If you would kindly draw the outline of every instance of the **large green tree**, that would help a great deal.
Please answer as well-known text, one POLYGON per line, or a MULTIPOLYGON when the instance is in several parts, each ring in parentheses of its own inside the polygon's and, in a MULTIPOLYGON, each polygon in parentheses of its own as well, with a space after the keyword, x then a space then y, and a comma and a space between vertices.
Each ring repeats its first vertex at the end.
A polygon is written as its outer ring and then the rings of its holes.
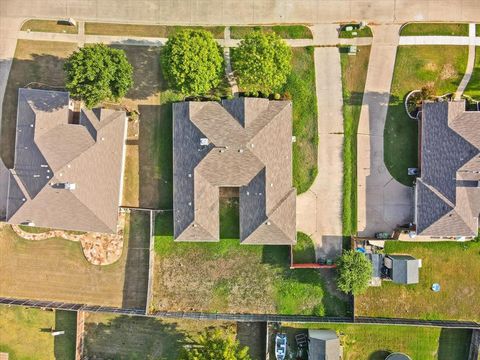
POLYGON ((250 91, 259 91, 265 94, 269 94, 275 91, 279 91, 286 81, 291 71, 291 61, 292 55, 291 50, 287 44, 276 34, 272 32, 265 32, 255 31, 246 35, 240 44, 238 48, 234 50, 232 58, 232 65, 240 86, 243 90, 250 91))
POLYGON ((161 59, 163 71, 171 87, 185 95, 203 95, 208 93, 212 89, 218 86, 224 76, 223 57, 221 49, 209 31, 185 29, 171 36, 166 43, 163 49, 161 59))
POLYGON ((366 291, 367 288, 372 275, 372 266, 370 262, 364 254, 352 250, 344 252, 337 262, 337 270, 338 274, 337 279, 337 285, 340 290, 346 293, 350 293, 354 295, 360 294, 366 291))
POLYGON ((73 97, 84 101, 87 107, 91 108, 104 100, 117 100, 125 95, 128 90, 133 86, 133 69, 126 56, 124 51, 119 49, 114 49, 102 44, 96 44, 91 46, 87 46, 76 51, 68 58, 64 66, 66 73, 67 82, 66 86, 73 97))
POLYGON ((251 359, 248 353, 248 347, 241 347, 238 341, 237 341, 231 336, 226 336, 222 335, 221 331, 217 329, 216 331, 208 330, 200 336, 196 346, 189 349, 185 349, 180 355, 179 360, 251 360, 251 359))

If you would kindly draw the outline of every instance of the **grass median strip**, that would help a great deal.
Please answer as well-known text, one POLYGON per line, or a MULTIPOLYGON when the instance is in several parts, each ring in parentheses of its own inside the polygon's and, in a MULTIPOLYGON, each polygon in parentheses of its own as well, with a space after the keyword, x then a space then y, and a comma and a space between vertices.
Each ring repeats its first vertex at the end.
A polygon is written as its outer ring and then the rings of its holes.
POLYGON ((409 23, 402 27, 400 32, 400 36, 469 36, 469 25, 462 23, 409 23))
POLYGON ((476 100, 480 100, 480 48, 476 46, 475 51, 475 60, 473 72, 468 84, 463 94, 476 100))
POLYGON ((41 20, 33 19, 25 22, 21 27, 21 31, 42 32, 58 33, 77 34, 78 30, 77 26, 70 25, 53 20, 41 20))
POLYGON ((85 35, 106 35, 125 36, 148 37, 166 38, 184 29, 206 30, 211 32, 216 39, 224 39, 224 26, 180 26, 158 25, 121 24, 111 23, 105 23, 87 22, 85 25, 85 35))
POLYGON ((418 168, 418 123, 408 117, 404 105, 404 99, 409 92, 427 86, 433 87, 435 94, 440 95, 455 92, 465 72, 469 49, 465 46, 447 46, 427 45, 425 46, 402 46, 398 47, 396 60, 391 89, 391 93, 384 133, 384 162, 392 177, 406 186, 412 186, 413 178, 407 174, 408 168, 418 168))
POLYGON ((307 47, 305 48, 292 48, 293 56, 292 63, 293 69, 283 90, 286 95, 291 97, 293 105, 293 134, 296 138, 296 142, 293 145, 293 182, 299 194, 308 190, 317 176, 318 170, 317 156, 318 138, 317 101, 316 95, 315 80, 314 47, 307 47))
POLYGON ((313 37, 311 30, 307 26, 303 25, 279 25, 277 26, 233 26, 230 28, 231 34, 231 39, 243 39, 245 35, 253 31, 275 32, 277 34, 282 38, 287 39, 312 39, 313 37))
POLYGON ((343 103, 344 131, 343 160, 344 167, 343 184, 343 235, 348 236, 356 233, 357 219, 357 133, 367 73, 370 50, 370 46, 359 46, 356 56, 352 56, 348 55, 348 48, 344 47, 340 48, 341 56, 343 103))

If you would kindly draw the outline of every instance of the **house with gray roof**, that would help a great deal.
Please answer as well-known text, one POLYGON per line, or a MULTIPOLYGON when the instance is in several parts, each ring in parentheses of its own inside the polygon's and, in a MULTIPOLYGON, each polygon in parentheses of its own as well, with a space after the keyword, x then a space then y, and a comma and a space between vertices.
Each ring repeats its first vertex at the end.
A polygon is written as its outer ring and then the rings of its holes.
POLYGON ((309 341, 308 348, 308 360, 337 360, 341 359, 342 355, 342 348, 340 344, 340 340, 338 336, 335 331, 331 330, 315 330, 309 329, 308 332, 309 341))
POLYGON ((420 169, 421 176, 417 179, 415 189, 415 222, 417 235, 436 237, 473 237, 477 235, 478 229, 478 220, 480 209, 480 190, 479 186, 480 176, 480 112, 465 111, 465 101, 433 102, 428 101, 423 103, 421 126, 419 133, 420 169))
POLYGON ((122 111, 96 108, 92 110, 83 109, 74 117, 73 106, 67 92, 51 91, 21 88, 18 93, 18 103, 14 165, 9 174, 6 210, 6 220, 10 223, 69 230, 109 233, 116 233, 119 207, 121 197, 124 156, 124 142, 126 134, 126 113, 122 111))
POLYGON ((216 102, 181 102, 173 105, 173 200, 174 235, 175 241, 219 241, 219 192, 221 188, 238 188, 239 204, 240 240, 242 244, 296 244, 296 190, 292 185, 292 116, 291 101, 273 101, 257 98, 237 98, 233 100, 224 100, 220 103, 216 102))

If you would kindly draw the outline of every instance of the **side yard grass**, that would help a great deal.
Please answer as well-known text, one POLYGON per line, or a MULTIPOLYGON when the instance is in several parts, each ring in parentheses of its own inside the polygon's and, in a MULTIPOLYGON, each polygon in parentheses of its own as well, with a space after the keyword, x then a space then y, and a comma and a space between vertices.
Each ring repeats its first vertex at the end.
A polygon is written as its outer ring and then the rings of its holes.
POLYGON ((275 26, 230 26, 231 36, 232 39, 243 39, 245 35, 253 31, 275 32, 277 34, 282 38, 287 39, 312 39, 313 37, 311 30, 307 26, 303 25, 279 25, 275 26))
POLYGON ((176 360, 184 346, 194 346, 197 337, 207 328, 219 328, 226 335, 236 336, 236 328, 235 323, 188 320, 174 320, 140 317, 95 313, 87 313, 85 321, 85 345, 84 354, 87 358, 98 359, 153 359, 176 360))
POLYGON ((454 92, 457 88, 465 72, 469 50, 464 46, 437 46, 427 45, 425 46, 398 46, 397 55, 391 89, 391 93, 384 133, 384 162, 392 177, 404 185, 412 186, 413 177, 407 175, 407 168, 412 167, 418 167, 418 123, 407 116, 404 106, 404 99, 409 92, 427 85, 433 86, 436 96, 454 92))
POLYGON ((23 23, 22 28, 21 26, 21 31, 44 32, 60 33, 77 34, 78 30, 77 26, 74 26, 60 23, 54 20, 46 20, 32 19, 23 23))
POLYGON ((313 241, 308 235, 301 232, 297 232, 297 244, 293 246, 293 263, 299 264, 304 263, 316 263, 316 258, 315 249, 313 241))
POLYGON ((308 190, 315 179, 318 172, 317 160, 318 136, 317 103, 315 83, 314 50, 312 46, 304 48, 292 48, 293 56, 292 63, 293 69, 283 90, 284 93, 291 97, 293 104, 293 134, 296 138, 296 142, 293 145, 293 184, 297 189, 298 195, 308 190))
MULTIPOLYGON (((152 307, 150 311, 194 311, 217 312, 298 314, 331 315, 343 316, 348 312, 346 303, 332 295, 328 292, 318 271, 310 269, 289 270, 289 248, 285 246, 263 246, 241 245, 238 239, 226 239, 213 243, 173 242, 172 212, 166 212, 156 217, 155 258, 155 270, 152 307)), ((221 217, 220 222, 226 221, 221 217)))
POLYGON ((283 323, 281 331, 286 332, 291 344, 295 344, 294 335, 301 333, 307 333, 308 329, 332 330, 337 332, 343 347, 343 360, 384 360, 389 353, 396 352, 402 352, 408 355, 413 359, 437 359, 462 360, 467 358, 468 354, 471 336, 471 330, 461 329, 448 329, 428 327, 402 326, 370 325, 316 324, 283 323))
POLYGON ((480 100, 480 48, 475 46, 475 58, 474 67, 471 78, 464 92, 464 95, 476 100, 480 100))
POLYGON ((448 36, 469 36, 469 25, 465 23, 408 23, 401 28, 400 35, 403 36, 423 36, 427 35, 448 36))
POLYGON ((2 305, 0 307, 0 352, 8 352, 10 359, 40 359, 44 360, 63 359, 73 359, 75 355, 76 327, 76 313, 72 312, 56 310, 57 311, 47 311, 31 308, 15 307, 17 306, 9 307, 2 305), (53 337, 50 332, 51 329, 66 331, 64 335, 53 337))
POLYGON ((87 22, 85 25, 85 35, 106 35, 127 36, 150 37, 166 38, 184 29, 197 29, 195 30, 203 29, 211 32, 215 39, 224 39, 224 26, 180 26, 158 25, 123 24, 111 23, 107 23, 87 22))
POLYGON ((342 75, 343 108, 344 126, 343 165, 344 174, 343 177, 343 235, 348 236, 356 233, 357 221, 357 137, 358 124, 362 105, 370 52, 370 46, 359 46, 356 56, 351 56, 347 54, 348 48, 344 47, 340 48, 342 75))
POLYGON ((457 243, 453 242, 428 243, 386 242, 385 253, 408 254, 422 260, 422 267, 420 271, 420 280, 418 284, 405 286, 383 281, 382 287, 371 288, 363 295, 356 297, 356 314, 365 316, 433 319, 442 319, 480 321, 480 282, 474 280, 480 273, 480 242, 457 243), (441 292, 435 293, 431 290, 432 283, 439 283, 441 287, 441 292))

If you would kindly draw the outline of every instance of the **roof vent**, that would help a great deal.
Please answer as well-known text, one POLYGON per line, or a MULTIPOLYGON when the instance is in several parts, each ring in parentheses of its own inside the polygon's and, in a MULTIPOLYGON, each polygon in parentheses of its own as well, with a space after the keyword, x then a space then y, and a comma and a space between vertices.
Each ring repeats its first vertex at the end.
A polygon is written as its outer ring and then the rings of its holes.
POLYGON ((65 189, 70 190, 75 190, 76 188, 76 184, 74 183, 67 183, 69 182, 65 183, 65 189))
POLYGON ((266 225, 271 225, 271 223, 272 222, 268 221, 267 220, 266 225))
POLYGON ((245 151, 243 149, 239 149, 238 151, 239 153, 243 153, 245 151))
POLYGON ((189 172, 188 177, 191 178, 192 176, 191 172, 190 174, 189 172))
POLYGON ((200 145, 203 146, 208 146, 209 144, 209 139, 207 138, 200 138, 200 145))

